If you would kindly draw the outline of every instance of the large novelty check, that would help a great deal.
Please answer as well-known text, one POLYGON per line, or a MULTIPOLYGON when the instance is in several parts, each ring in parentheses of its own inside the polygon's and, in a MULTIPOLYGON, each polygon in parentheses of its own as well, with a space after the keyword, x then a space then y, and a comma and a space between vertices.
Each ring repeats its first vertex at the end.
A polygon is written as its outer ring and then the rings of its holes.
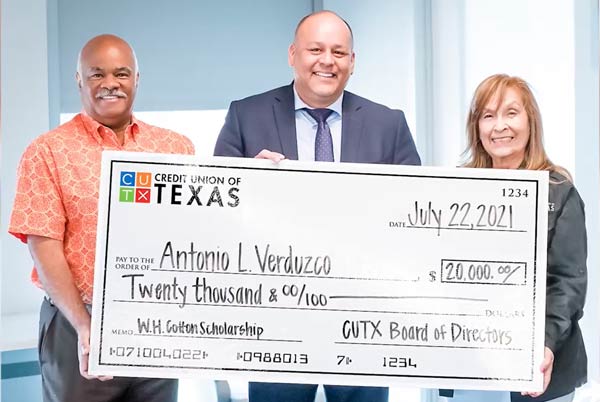
POLYGON ((282 161, 279 165, 260 160, 218 158, 205 160, 184 156, 105 152, 103 158, 96 257, 91 372, 127 376, 176 377, 204 376, 219 379, 364 385, 404 385, 490 389, 532 390, 541 389, 540 365, 543 357, 548 177, 544 172, 437 168, 282 161))

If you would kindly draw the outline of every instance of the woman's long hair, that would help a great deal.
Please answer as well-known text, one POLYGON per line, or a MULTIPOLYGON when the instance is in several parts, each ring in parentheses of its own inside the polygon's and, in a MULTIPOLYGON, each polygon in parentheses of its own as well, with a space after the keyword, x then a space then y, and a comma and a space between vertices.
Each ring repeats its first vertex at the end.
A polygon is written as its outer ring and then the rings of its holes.
POLYGON ((519 77, 514 77, 503 74, 496 74, 485 79, 476 89, 472 100, 467 120, 467 127, 468 145, 463 155, 467 158, 464 166, 478 168, 492 168, 492 160, 490 156, 485 150, 480 140, 479 121, 485 107, 492 98, 497 95, 502 100, 508 87, 514 89, 520 94, 528 119, 530 136, 526 146, 524 158, 518 169, 539 170, 545 170, 560 173, 571 181, 571 176, 566 169, 551 162, 546 153, 543 144, 543 131, 541 115, 538 105, 528 83, 519 77))

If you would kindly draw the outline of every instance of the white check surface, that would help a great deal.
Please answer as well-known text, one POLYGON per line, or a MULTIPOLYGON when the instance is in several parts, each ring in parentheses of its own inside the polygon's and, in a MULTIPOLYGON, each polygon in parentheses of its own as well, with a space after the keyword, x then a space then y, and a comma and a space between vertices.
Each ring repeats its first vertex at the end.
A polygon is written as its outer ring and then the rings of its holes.
POLYGON ((91 372, 127 376, 234 378, 259 381, 370 385, 409 385, 439 388, 533 390, 541 388, 539 367, 543 358, 548 175, 544 172, 459 169, 373 165, 283 162, 278 165, 256 160, 105 152, 103 158, 96 261, 91 364, 91 372))

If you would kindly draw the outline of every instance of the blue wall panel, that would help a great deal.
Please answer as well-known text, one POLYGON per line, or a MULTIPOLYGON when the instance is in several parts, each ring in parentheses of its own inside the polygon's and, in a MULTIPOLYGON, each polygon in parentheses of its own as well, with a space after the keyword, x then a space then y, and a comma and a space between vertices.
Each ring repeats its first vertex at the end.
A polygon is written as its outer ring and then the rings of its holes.
POLYGON ((10 351, 1 353, 2 367, 2 377, 1 396, 0 400, 10 402, 41 402, 42 398, 41 382, 41 378, 39 374, 39 366, 38 362, 37 349, 24 349, 20 350, 10 351))
POLYGON ((60 96, 61 112, 78 112, 81 107, 74 79, 78 51, 90 37, 103 33, 113 33, 123 37, 135 47, 140 67, 141 79, 135 108, 139 111, 211 109, 227 108, 230 101, 291 82, 292 74, 287 64, 287 49, 293 37, 293 32, 299 19, 312 10, 312 0, 281 1, 277 0, 234 0, 212 1, 183 0, 161 1, 137 0, 107 0, 100 2, 84 2, 76 0, 58 0, 58 44, 60 75, 60 96))

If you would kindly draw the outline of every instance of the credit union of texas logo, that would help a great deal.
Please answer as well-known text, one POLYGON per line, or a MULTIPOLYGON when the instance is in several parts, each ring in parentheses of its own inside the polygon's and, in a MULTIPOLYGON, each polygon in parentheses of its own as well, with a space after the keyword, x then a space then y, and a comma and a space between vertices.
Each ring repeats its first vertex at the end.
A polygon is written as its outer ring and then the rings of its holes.
POLYGON ((128 170, 119 172, 119 184, 118 197, 120 203, 147 204, 161 204, 190 206, 223 207, 236 208, 240 203, 239 186, 241 179, 234 176, 230 177, 222 176, 168 172, 149 172, 128 170))
POLYGON ((151 197, 152 175, 150 172, 123 171, 120 173, 119 202, 142 203, 150 203, 151 197))

